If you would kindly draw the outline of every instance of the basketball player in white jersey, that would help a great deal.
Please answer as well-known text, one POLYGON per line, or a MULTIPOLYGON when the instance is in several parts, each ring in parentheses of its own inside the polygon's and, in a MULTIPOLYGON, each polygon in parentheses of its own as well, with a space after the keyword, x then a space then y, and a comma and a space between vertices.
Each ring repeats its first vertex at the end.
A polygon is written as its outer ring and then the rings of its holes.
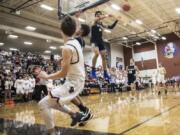
POLYGON ((30 76, 29 79, 30 87, 29 92, 29 96, 28 94, 30 101, 32 99, 32 95, 35 87, 35 80, 33 76, 30 76))
POLYGON ((5 102, 7 102, 7 101, 12 99, 11 91, 12 85, 13 87, 13 82, 10 76, 6 78, 8 79, 5 80, 5 102))
POLYGON ((18 77, 20 78, 16 80, 15 83, 16 92, 17 96, 22 96, 24 93, 23 86, 23 82, 22 77, 18 77))
POLYGON ((161 65, 163 64, 159 64, 158 67, 157 71, 157 75, 158 89, 158 95, 162 94, 161 93, 161 89, 164 89, 165 90, 165 94, 167 94, 167 89, 165 87, 166 80, 165 82, 166 69, 161 65), (160 87, 160 86, 162 82, 162 87, 160 87))
POLYGON ((71 126, 73 126, 80 122, 84 121, 84 115, 81 113, 76 112, 72 110, 68 107, 65 104, 73 99, 79 95, 79 94, 83 89, 85 81, 85 75, 84 62, 83 53, 81 47, 81 46, 77 40, 72 37, 75 32, 76 28, 76 25, 75 20, 68 16, 67 16, 62 20, 61 27, 61 31, 65 44, 62 48, 62 59, 63 57, 61 70, 49 75, 46 72, 42 71, 39 73, 38 77, 44 79, 50 79, 54 80, 62 78, 66 78, 66 82, 62 85, 58 86, 50 91, 48 96, 44 97, 39 103, 39 107, 40 107, 43 118, 48 129, 48 133, 51 134, 54 132, 54 122, 53 115, 51 111, 51 109, 56 109, 64 112, 69 114, 71 116, 72 120, 71 126))
POLYGON ((30 83, 27 75, 26 74, 23 80, 23 84, 24 96, 25 101, 27 101, 30 88, 30 83))
POLYGON ((152 84, 151 89, 152 87, 152 91, 154 94, 157 90, 157 71, 154 71, 151 76, 152 82, 152 84))

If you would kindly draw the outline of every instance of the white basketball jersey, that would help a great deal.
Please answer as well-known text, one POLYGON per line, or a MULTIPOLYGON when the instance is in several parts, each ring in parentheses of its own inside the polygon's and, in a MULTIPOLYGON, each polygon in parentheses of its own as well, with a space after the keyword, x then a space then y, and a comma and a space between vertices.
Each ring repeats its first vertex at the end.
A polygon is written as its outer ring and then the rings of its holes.
POLYGON ((23 80, 23 85, 24 83, 23 87, 25 90, 29 89, 30 83, 29 85, 29 80, 23 80))
POLYGON ((18 89, 22 89, 23 85, 23 80, 21 79, 17 79, 15 83, 15 88, 18 89))
POLYGON ((162 67, 160 67, 156 70, 158 71, 157 75, 158 73, 158 76, 164 76, 164 68, 162 67))
POLYGON ((72 79, 80 79, 85 80, 85 74, 84 59, 82 50, 81 46, 77 40, 75 39, 71 39, 73 40, 70 40, 66 43, 64 47, 66 48, 70 48, 72 51, 72 55, 71 64, 68 71, 67 76, 67 78, 72 79))

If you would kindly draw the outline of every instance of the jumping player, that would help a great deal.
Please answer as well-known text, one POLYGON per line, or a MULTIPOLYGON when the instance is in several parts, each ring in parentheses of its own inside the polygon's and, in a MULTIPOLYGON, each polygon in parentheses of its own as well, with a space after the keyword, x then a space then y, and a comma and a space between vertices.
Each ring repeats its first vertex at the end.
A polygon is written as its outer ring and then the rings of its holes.
POLYGON ((83 49, 85 46, 85 42, 84 37, 88 36, 90 32, 90 27, 86 24, 81 24, 80 29, 77 31, 75 37, 76 35, 76 38, 81 45, 83 49))
POLYGON ((84 60, 82 51, 81 46, 77 40, 72 37, 76 29, 76 25, 75 20, 68 16, 66 16, 62 21, 61 26, 62 36, 64 40, 65 44, 62 48, 62 58, 63 60, 61 70, 49 75, 45 72, 43 71, 39 72, 41 73, 37 76, 43 79, 50 79, 55 80, 61 78, 66 78, 66 82, 62 85, 57 87, 57 88, 51 90, 48 96, 44 97, 39 103, 42 115, 45 121, 45 123, 48 129, 48 132, 51 133, 54 131, 54 125, 53 116, 51 112, 51 109, 57 109, 67 113, 71 116, 72 120, 71 126, 75 126, 78 122, 82 122, 84 119, 84 115, 81 113, 75 112, 66 106, 65 103, 72 100, 73 98, 77 97, 82 90, 84 86, 85 81, 85 77, 84 60))
POLYGON ((96 11, 95 14, 95 19, 93 24, 91 28, 91 44, 93 48, 94 55, 92 61, 92 77, 95 78, 96 78, 96 68, 95 70, 97 59, 100 53, 102 60, 102 64, 104 72, 104 78, 108 80, 110 79, 110 78, 107 72, 107 67, 106 52, 104 42, 102 37, 103 35, 103 29, 105 28, 109 29, 113 29, 116 25, 118 22, 118 20, 114 20, 116 21, 111 25, 107 26, 103 25, 102 20, 106 19, 104 18, 114 17, 111 15, 103 15, 101 11, 96 11))

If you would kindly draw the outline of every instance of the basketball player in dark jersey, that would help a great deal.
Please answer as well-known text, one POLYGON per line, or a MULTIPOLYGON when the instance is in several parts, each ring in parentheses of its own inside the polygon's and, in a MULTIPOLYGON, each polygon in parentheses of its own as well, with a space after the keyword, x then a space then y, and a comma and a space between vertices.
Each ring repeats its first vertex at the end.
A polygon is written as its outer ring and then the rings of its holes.
POLYGON ((77 31, 75 37, 75 39, 77 39, 79 43, 80 43, 82 48, 86 47, 85 46, 85 42, 84 38, 88 36, 90 32, 90 27, 86 24, 81 24, 80 28, 81 29, 77 31))
POLYGON ((96 71, 95 67, 96 65, 97 59, 100 53, 102 60, 102 64, 104 72, 104 78, 108 80, 110 79, 110 78, 107 72, 107 68, 106 53, 104 42, 102 37, 103 35, 103 29, 105 28, 109 29, 113 29, 116 25, 118 22, 117 18, 114 23, 111 25, 107 26, 103 25, 102 20, 109 17, 114 18, 112 15, 103 15, 101 11, 96 11, 95 14, 95 19, 93 24, 91 28, 91 38, 90 40, 93 47, 94 54, 95 54, 92 60, 92 77, 95 78, 96 78, 96 71))
POLYGON ((126 67, 128 68, 126 68, 128 80, 128 85, 130 85, 132 93, 131 91, 131 93, 134 99, 136 89, 136 85, 135 85, 137 74, 139 74, 139 70, 137 66, 136 66, 134 61, 131 57, 130 61, 130 65, 126 67))

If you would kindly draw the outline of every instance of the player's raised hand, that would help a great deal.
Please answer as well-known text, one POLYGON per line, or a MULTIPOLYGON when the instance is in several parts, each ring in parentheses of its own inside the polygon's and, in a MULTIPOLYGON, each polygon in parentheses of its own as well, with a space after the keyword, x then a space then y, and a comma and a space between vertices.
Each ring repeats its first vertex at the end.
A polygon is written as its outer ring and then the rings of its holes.
POLYGON ((83 11, 79 10, 75 12, 75 17, 78 17, 76 18, 81 17, 79 16, 83 13, 81 12, 83 11))

